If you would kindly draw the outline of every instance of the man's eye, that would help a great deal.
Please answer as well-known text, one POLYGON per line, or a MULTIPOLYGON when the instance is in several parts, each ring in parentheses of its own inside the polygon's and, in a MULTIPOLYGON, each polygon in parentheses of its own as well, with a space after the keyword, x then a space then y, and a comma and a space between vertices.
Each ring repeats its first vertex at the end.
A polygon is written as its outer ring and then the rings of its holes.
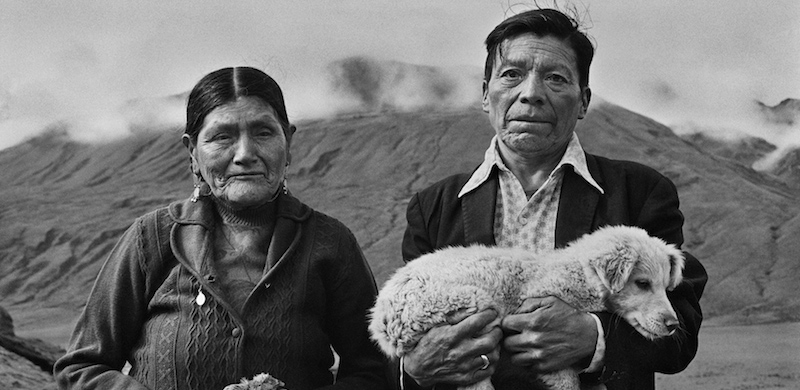
POLYGON ((548 79, 551 81, 559 83, 568 83, 569 81, 567 78, 561 75, 557 74, 552 74, 548 76, 548 79))
POLYGON ((269 128, 261 128, 263 129, 258 129, 255 133, 256 136, 261 137, 268 137, 274 135, 275 131, 269 128))
POLYGON ((510 69, 501 73, 501 77, 503 78, 510 79, 519 79, 521 76, 522 78, 522 74, 523 73, 518 70, 514 69, 510 69))
POLYGON ((211 141, 226 141, 231 139, 232 138, 229 134, 225 133, 219 133, 217 134, 216 134, 211 137, 211 141))

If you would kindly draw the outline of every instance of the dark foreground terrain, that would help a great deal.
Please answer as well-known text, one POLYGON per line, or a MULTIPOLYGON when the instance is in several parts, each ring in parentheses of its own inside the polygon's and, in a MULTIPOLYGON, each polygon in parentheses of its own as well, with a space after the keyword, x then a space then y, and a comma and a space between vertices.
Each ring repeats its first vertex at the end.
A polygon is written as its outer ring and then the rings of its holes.
MULTIPOLYGON (((580 139, 589 152, 642 162, 663 172, 677 184, 686 218, 685 245, 708 269, 709 281, 702 303, 709 327, 703 329, 701 350, 695 363, 684 374, 659 378, 660 389, 789 388, 798 381, 800 300, 796 287, 800 272, 800 181, 792 173, 797 159, 789 154, 781 172, 755 171, 740 156, 753 160, 770 149, 738 150, 749 145, 729 146, 678 137, 668 127, 614 105, 598 101, 579 125, 580 139)), ((49 133, 0 152, 0 195, 4 200, 0 205, 0 305, 13 317, 14 341, 51 352, 65 346, 71 329, 107 252, 135 217, 177 199, 188 197, 191 191, 187 155, 180 141, 180 128, 150 129, 110 143, 92 145, 73 142, 62 128, 54 127, 49 133)), ((330 119, 302 122, 293 143, 289 185, 292 191, 312 206, 340 219, 355 232, 380 284, 401 264, 399 251, 406 204, 414 192, 452 173, 472 170, 480 161, 492 132, 480 108, 454 110, 384 111, 349 114, 330 119)), ((40 366, 6 341, 0 348, 0 388, 41 389, 51 382, 40 366)))

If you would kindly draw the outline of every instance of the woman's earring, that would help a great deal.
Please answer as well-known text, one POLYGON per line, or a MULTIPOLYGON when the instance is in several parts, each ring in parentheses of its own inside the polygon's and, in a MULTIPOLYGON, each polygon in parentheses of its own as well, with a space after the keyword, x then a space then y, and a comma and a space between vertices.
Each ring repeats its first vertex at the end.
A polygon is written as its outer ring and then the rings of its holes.
POLYGON ((284 178, 283 185, 283 190, 284 194, 288 194, 288 180, 285 176, 284 178))
POLYGON ((194 189, 190 201, 194 203, 198 201, 201 197, 208 196, 212 193, 209 185, 203 180, 201 176, 197 175, 195 178, 194 189))
POLYGON ((198 201, 200 197, 200 186, 199 182, 194 184, 194 189, 191 197, 190 200, 194 203, 198 201))

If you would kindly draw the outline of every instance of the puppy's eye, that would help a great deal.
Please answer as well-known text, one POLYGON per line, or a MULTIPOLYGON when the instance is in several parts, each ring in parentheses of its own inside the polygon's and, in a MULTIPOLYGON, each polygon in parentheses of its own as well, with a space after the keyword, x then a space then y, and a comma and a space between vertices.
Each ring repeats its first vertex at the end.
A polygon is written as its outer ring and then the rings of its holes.
POLYGON ((639 289, 644 290, 648 290, 651 288, 651 284, 650 281, 646 280, 637 280, 636 279, 635 284, 639 289))

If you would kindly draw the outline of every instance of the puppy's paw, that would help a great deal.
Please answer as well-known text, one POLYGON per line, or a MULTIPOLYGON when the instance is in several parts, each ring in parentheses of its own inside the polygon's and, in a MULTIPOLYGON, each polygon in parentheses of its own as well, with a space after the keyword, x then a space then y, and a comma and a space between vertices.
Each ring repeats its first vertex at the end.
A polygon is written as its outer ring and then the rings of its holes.
POLYGON ((237 384, 232 384, 227 386, 222 390, 286 390, 285 383, 266 373, 262 373, 255 376, 249 380, 242 378, 241 382, 237 384))

